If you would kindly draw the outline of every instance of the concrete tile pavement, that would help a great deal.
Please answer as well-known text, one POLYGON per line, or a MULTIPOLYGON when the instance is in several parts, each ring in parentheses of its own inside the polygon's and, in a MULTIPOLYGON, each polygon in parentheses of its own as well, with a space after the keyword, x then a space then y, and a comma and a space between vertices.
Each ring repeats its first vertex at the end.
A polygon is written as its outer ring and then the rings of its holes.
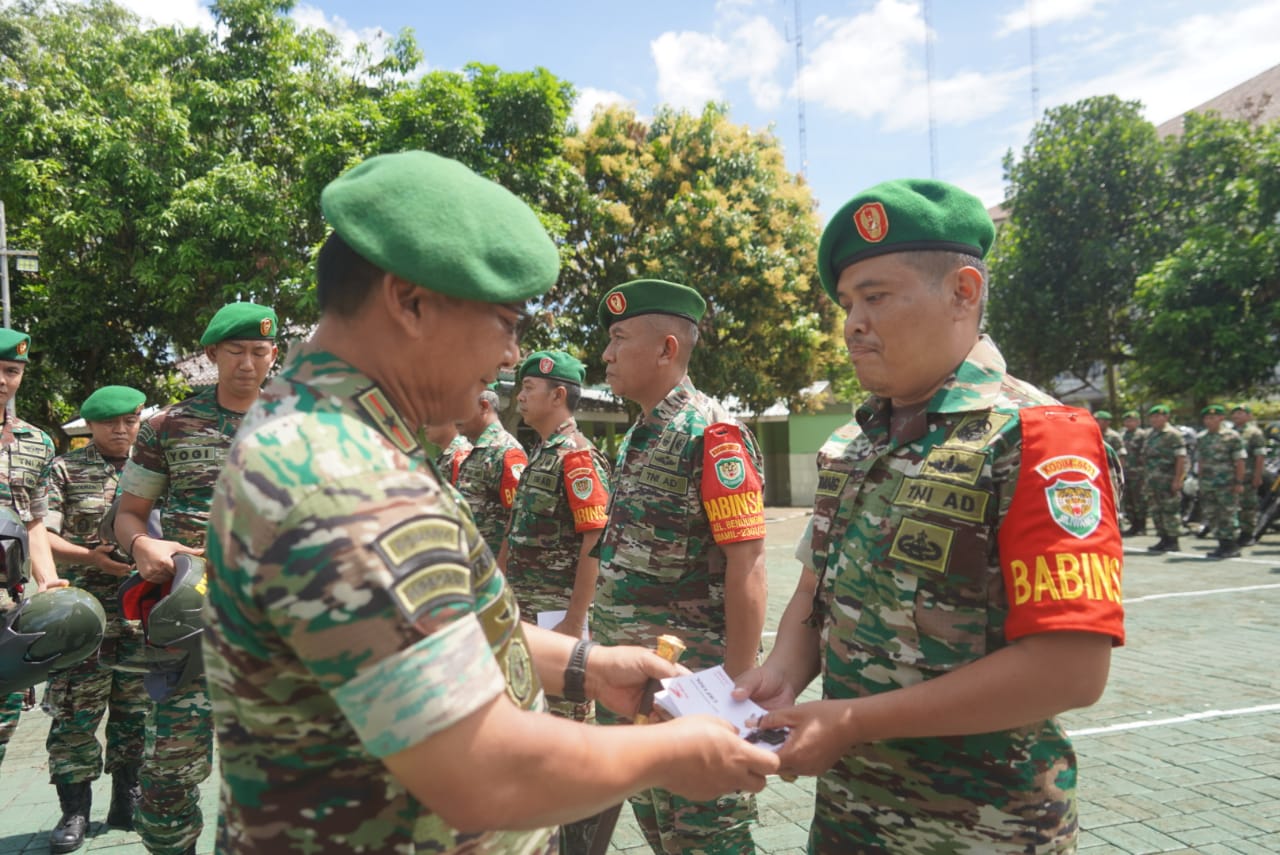
MULTIPOLYGON (((1115 652, 1107 691, 1097 705, 1062 716, 1074 739, 1080 765, 1081 851, 1094 855, 1153 853, 1280 853, 1280 616, 1280 534, 1271 534, 1239 559, 1212 562, 1202 557, 1215 543, 1183 538, 1184 552, 1160 557, 1144 553, 1154 537, 1128 539, 1125 578, 1128 644, 1115 652)), ((48 780, 44 744, 48 717, 38 710, 26 713, 0 773, 0 853, 47 853, 47 835, 59 816, 56 795, 48 780)), ((769 855, 803 853, 812 805, 812 780, 787 783, 774 779, 760 797, 761 821, 753 832, 759 852, 769 855)), ((797 569, 791 554, 806 519, 805 509, 768 509, 769 629, 773 631, 794 588, 797 569)), ((109 830, 96 820, 86 849, 129 855, 144 851, 135 833, 109 830)), ((627 809, 623 811, 610 851, 632 855, 648 851, 627 809)), ((202 790, 207 826, 197 849, 211 852, 216 801, 216 776, 202 790)), ((105 817, 110 782, 102 778, 95 787, 95 820, 105 817)))

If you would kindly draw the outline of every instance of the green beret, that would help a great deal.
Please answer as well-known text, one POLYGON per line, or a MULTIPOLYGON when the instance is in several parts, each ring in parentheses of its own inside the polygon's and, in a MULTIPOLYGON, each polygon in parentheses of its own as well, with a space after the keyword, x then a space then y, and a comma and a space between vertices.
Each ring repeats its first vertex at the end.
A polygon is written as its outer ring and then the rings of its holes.
POLYGON ((976 197, 952 185, 935 180, 907 179, 881 183, 855 196, 836 213, 821 236, 818 252, 819 273, 823 286, 833 300, 837 299, 836 288, 841 272, 856 262, 879 255, 903 251, 938 250, 964 253, 983 258, 994 240, 994 225, 982 202, 976 197))
POLYGON ((1123 413, 1123 419, 1134 418, 1140 418, 1140 413, 1136 410, 1130 409, 1123 413))
POLYGON ((645 314, 668 314, 685 318, 696 323, 701 320, 706 308, 706 302, 697 291, 687 286, 661 280, 643 279, 631 281, 615 287, 606 294, 598 308, 599 320, 606 329, 617 321, 645 314))
POLYGON ((0 360, 24 362, 28 361, 28 354, 30 343, 30 338, 27 334, 8 328, 0 328, 0 360))
POLYGON ((277 316, 273 309, 248 302, 229 303, 217 311, 206 328, 200 340, 201 346, 210 346, 228 340, 275 340, 278 330, 277 316))
POLYGON ((1240 403, 1233 406, 1231 411, 1234 415, 1234 413, 1240 411, 1251 414, 1251 408, 1246 404, 1240 403))
POLYGON ((419 150, 371 157, 331 182, 321 193, 322 212, 333 229, 357 254, 376 266, 422 288, 463 299, 494 303, 517 302, 544 294, 554 285, 559 273, 559 254, 531 207, 508 190, 456 161, 419 150))
POLYGON ((581 386, 585 378, 585 366, 581 361, 563 351, 538 351, 529 355, 520 365, 517 374, 517 382, 527 377, 552 378, 581 386))
POLYGON ((1224 406, 1220 404, 1212 404, 1203 408, 1200 413, 1201 416, 1212 414, 1223 415, 1227 414, 1224 406))
POLYGON ((1096 419, 1100 419, 1111 420, 1112 416, 1109 411, 1105 410, 1099 410, 1094 413, 1096 419))
POLYGON ((1169 407, 1165 405, 1155 405, 1148 409, 1148 415, 1162 414, 1169 415, 1170 411, 1169 407))
POLYGON ((109 385, 98 389, 85 399, 80 409, 80 415, 87 421, 102 421, 124 415, 140 413, 145 401, 145 393, 131 387, 118 385, 109 385))

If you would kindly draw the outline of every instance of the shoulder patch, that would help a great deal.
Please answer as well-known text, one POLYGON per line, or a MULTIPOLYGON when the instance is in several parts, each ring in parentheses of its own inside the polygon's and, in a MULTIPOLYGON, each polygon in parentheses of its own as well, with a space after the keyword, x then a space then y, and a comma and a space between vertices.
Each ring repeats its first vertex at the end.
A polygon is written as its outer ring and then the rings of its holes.
POLYGON ((747 449, 739 425, 719 421, 706 427, 703 437, 703 470, 701 482, 702 502, 710 523, 714 539, 719 545, 764 538, 763 482, 747 449))
POLYGON ((429 515, 416 517, 400 523, 380 535, 372 544, 372 549, 380 556, 395 579, 391 589, 392 599, 409 622, 417 624, 437 609, 453 606, 463 606, 469 610, 474 602, 471 580, 471 569, 464 564, 465 547, 461 525, 455 520, 444 516, 429 515))
POLYGON ((563 474, 567 497, 574 521, 575 531, 581 532, 603 528, 607 520, 608 493, 597 472, 594 459, 589 449, 570 451, 563 458, 563 474))

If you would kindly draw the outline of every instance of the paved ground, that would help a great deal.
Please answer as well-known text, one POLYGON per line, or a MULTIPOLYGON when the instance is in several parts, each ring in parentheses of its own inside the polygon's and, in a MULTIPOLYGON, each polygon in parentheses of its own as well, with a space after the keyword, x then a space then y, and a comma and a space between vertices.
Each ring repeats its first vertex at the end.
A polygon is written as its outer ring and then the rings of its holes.
MULTIPOLYGON (((1081 850, 1092 855, 1119 853, 1280 853, 1280 599, 1280 534, 1272 534, 1240 559, 1216 562, 1203 559, 1215 542, 1183 537, 1183 553, 1153 557, 1142 552, 1155 538, 1128 539, 1125 574, 1128 645, 1115 653, 1109 687, 1098 705, 1064 716, 1080 757, 1081 850)), ((37 710, 25 715, 0 775, 0 853, 47 853, 47 835, 59 816, 54 789, 48 783, 44 742, 49 720, 37 710)), ((802 853, 812 800, 812 783, 786 784, 775 778, 760 798, 761 822, 754 833, 759 850, 770 855, 802 853)), ((796 567, 790 555, 806 519, 804 510, 769 509, 768 560, 771 583, 768 629, 773 630, 794 586, 796 567)), ((143 852, 135 834, 109 830, 96 821, 87 848, 126 855, 143 852)), ((647 851, 626 810, 614 838, 614 852, 637 853, 647 851)), ((95 786, 95 821, 105 817, 110 784, 104 778, 95 786)), ((212 820, 216 807, 215 780, 204 786, 206 816, 212 820)), ((212 851, 211 826, 200 841, 199 852, 212 851)))

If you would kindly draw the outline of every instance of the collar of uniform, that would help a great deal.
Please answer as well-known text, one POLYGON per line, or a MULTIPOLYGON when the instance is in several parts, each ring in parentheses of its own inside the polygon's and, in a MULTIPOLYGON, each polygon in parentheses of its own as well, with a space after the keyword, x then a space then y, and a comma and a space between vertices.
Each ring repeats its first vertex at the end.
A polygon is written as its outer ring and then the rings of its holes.
POLYGON ((408 455, 420 449, 417 439, 389 399, 373 380, 340 357, 316 347, 308 342, 292 347, 285 368, 279 377, 289 382, 311 387, 330 396, 350 400, 374 427, 402 452, 408 455))
POLYGON ((560 444, 571 438, 572 434, 576 431, 577 427, 575 418, 571 416, 556 427, 549 435, 543 444, 544 446, 549 447, 560 444))
POLYGON ((16 434, 22 434, 33 433, 36 429, 34 426, 15 416, 11 417, 6 416, 4 423, 4 431, 16 434))
POLYGON ((495 422, 486 426, 482 432, 473 443, 473 447, 477 448, 496 444, 497 439, 504 430, 503 425, 499 422, 495 422))
POLYGON ((696 389, 687 374, 681 380, 654 409, 643 419, 651 424, 665 424, 681 410, 696 393, 696 389))
MULTIPOLYGON (((990 409, 994 405, 1006 374, 1006 363, 993 341, 987 335, 981 335, 964 360, 942 385, 930 400, 927 409, 928 413, 958 413, 990 409)), ((864 430, 870 432, 876 429, 887 430, 891 407, 889 399, 873 396, 855 410, 855 417, 864 430)))

